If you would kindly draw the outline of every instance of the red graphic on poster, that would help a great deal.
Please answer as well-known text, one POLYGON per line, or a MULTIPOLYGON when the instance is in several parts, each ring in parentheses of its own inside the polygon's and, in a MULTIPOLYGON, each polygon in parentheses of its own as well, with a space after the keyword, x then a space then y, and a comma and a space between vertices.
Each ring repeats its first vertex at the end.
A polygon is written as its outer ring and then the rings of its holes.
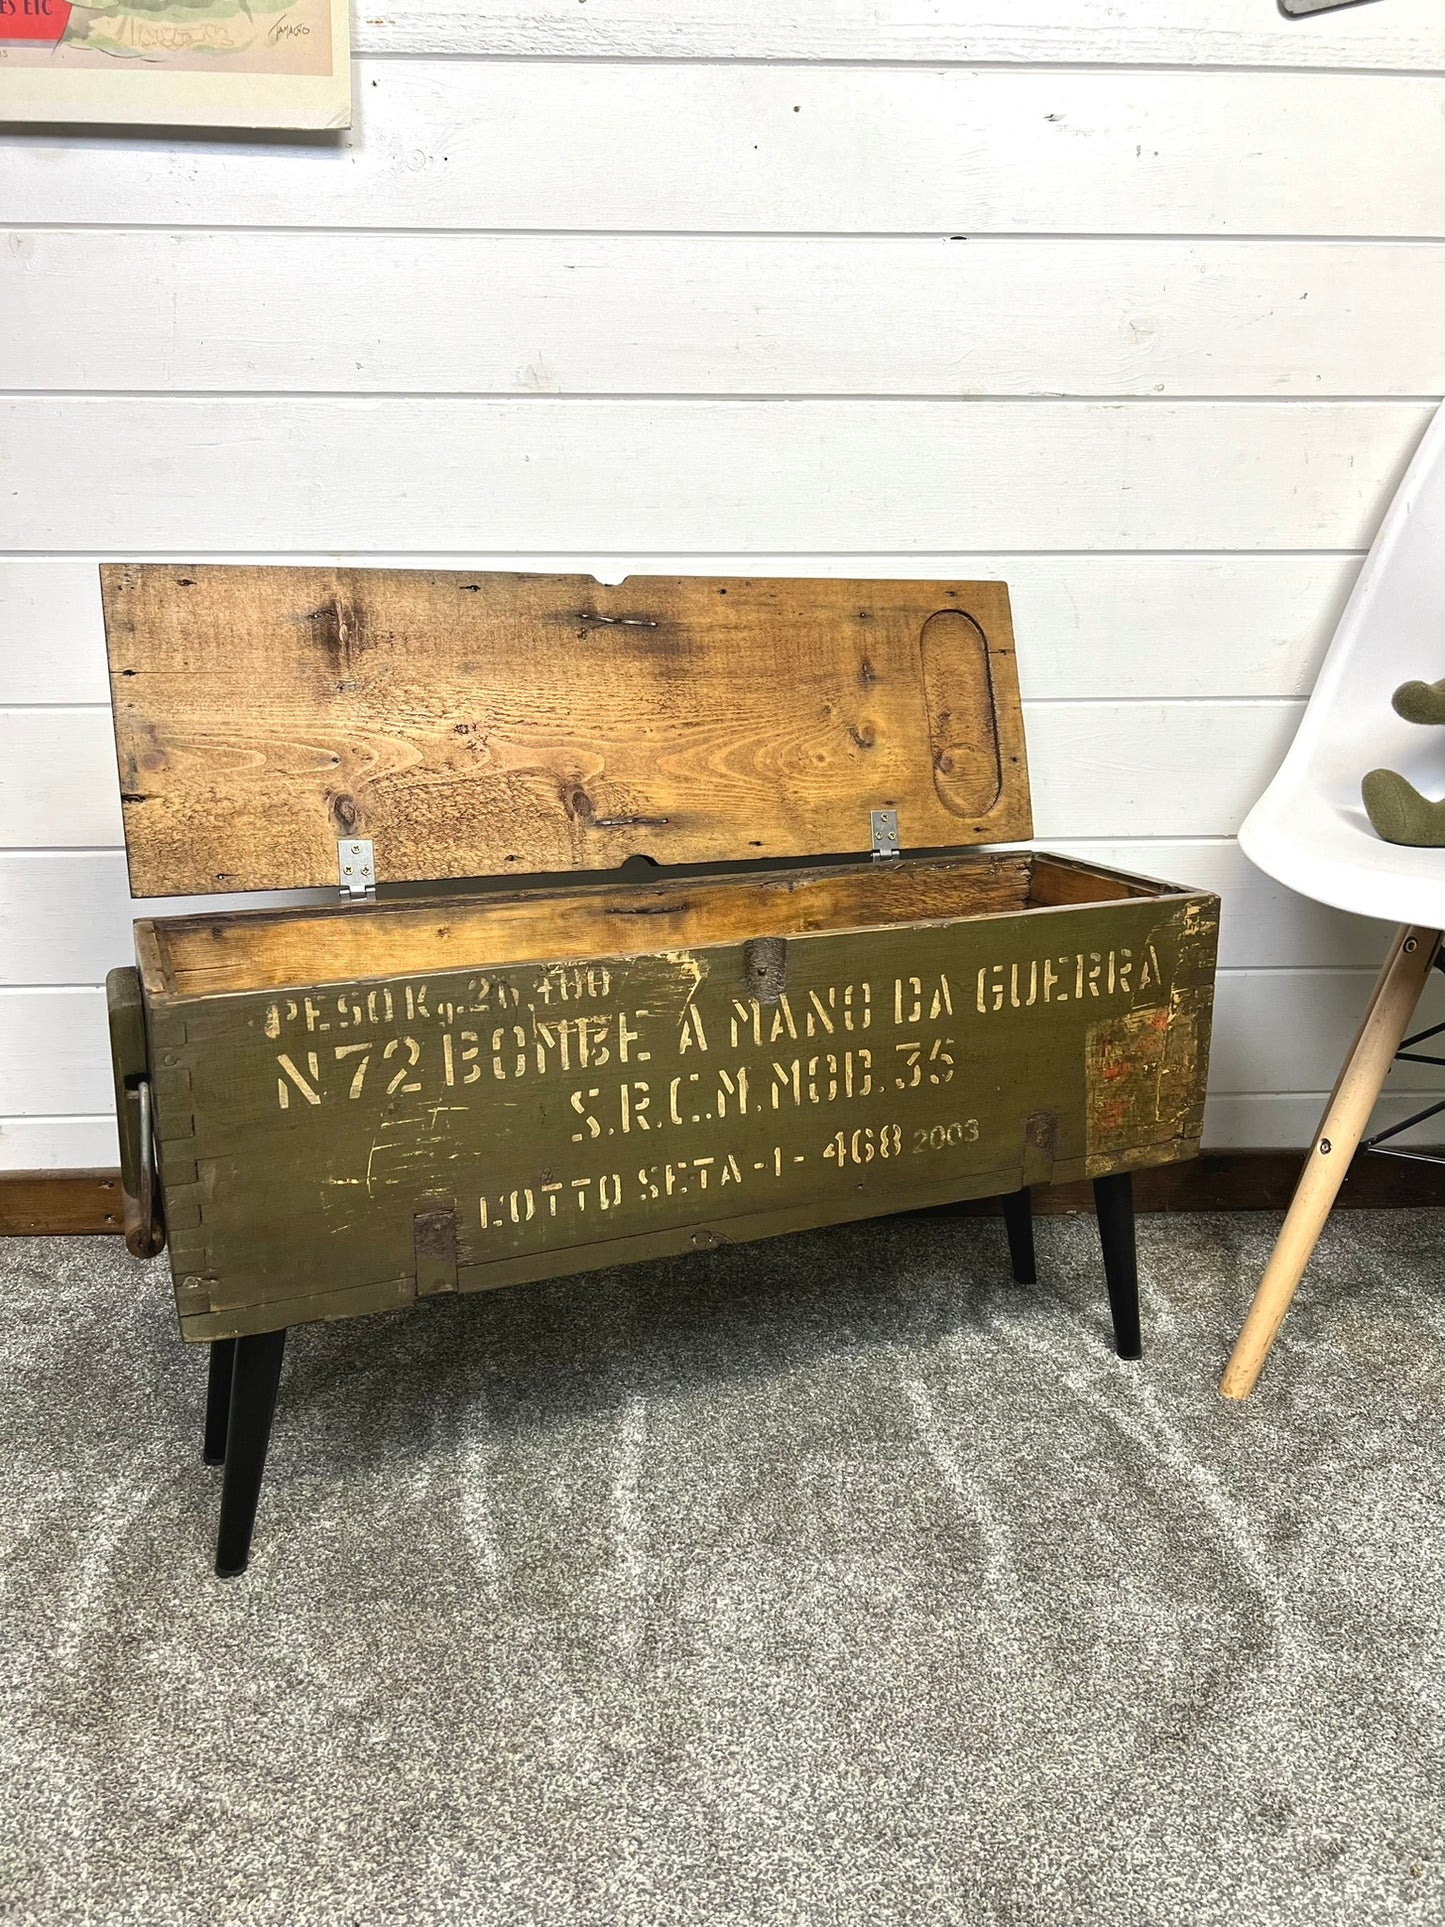
POLYGON ((0 0, 0 41, 16 40, 58 42, 64 34, 71 11, 71 0, 0 0))

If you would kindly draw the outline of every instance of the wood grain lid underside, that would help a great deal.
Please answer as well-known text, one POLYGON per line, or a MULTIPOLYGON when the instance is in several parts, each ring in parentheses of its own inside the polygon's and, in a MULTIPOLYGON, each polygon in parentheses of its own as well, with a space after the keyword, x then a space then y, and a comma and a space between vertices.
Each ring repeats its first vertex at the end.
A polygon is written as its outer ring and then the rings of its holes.
POLYGON ((872 809, 896 808, 903 848, 952 847, 1028 837, 1032 819, 1007 596, 1003 584, 638 577, 607 587, 586 576, 265 567, 104 566, 102 580, 131 891, 140 896, 335 885, 338 837, 372 838, 379 882, 614 868, 638 852, 665 864, 867 851, 872 809))

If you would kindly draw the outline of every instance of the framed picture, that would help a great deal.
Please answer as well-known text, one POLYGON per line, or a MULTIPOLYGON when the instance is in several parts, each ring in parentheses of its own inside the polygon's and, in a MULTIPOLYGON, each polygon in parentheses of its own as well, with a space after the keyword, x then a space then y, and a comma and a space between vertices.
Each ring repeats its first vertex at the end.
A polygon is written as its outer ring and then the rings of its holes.
POLYGON ((0 0, 0 121, 125 123, 292 129, 345 128, 351 120, 348 0, 93 0, 0 0))

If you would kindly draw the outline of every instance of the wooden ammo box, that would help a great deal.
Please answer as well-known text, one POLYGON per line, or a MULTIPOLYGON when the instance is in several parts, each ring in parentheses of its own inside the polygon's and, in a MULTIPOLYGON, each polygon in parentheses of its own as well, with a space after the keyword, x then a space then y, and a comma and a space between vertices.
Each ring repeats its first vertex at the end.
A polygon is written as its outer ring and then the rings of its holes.
POLYGON ((103 585, 131 888, 138 896, 329 887, 341 902, 138 922, 137 963, 108 982, 131 1244, 141 1252, 169 1242, 182 1335, 212 1345, 206 1456, 225 1459, 218 1571, 245 1565, 287 1326, 976 1196, 1005 1195, 1016 1272, 1031 1276, 1028 1186, 1094 1178, 1119 1351, 1139 1351, 1129 1171, 1194 1154, 1200 1134, 1215 962, 1217 900, 1054 856, 957 848, 1028 837, 1032 821, 1007 593, 1001 584, 574 577, 170 565, 106 568, 103 585))

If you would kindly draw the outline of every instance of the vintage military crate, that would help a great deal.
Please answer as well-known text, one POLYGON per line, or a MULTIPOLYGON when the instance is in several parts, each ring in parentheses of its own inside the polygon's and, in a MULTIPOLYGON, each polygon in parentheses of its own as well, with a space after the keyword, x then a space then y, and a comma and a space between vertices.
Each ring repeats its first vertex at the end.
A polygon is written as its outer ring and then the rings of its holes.
MULTIPOLYGON (((169 1242, 182 1334, 214 1345, 208 1447, 227 1458, 220 1569, 244 1565, 285 1327, 976 1195, 1012 1195, 1015 1261, 1026 1268, 1017 1199, 1053 1179, 1105 1179, 1194 1154, 1200 1134, 1215 960, 1216 899, 1027 850, 966 850, 1030 834, 1029 791, 1006 590, 999 584, 559 577, 166 565, 102 571, 132 892, 141 896, 330 887, 344 902, 138 922, 137 969, 111 975, 112 1028, 132 1247, 169 1242)), ((1127 1306, 1120 1349, 1138 1349, 1127 1306)))

